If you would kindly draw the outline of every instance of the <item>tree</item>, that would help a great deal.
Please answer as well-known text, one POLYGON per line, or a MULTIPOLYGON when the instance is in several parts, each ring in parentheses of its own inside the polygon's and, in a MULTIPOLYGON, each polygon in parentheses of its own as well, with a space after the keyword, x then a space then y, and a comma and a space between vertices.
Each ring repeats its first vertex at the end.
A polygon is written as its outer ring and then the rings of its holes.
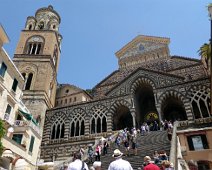
POLYGON ((1 140, 4 135, 5 135, 6 131, 5 130, 4 123, 0 118, 0 157, 3 152, 3 146, 1 140))
POLYGON ((210 75, 210 71, 211 63, 210 65, 211 55, 211 47, 210 43, 206 43, 202 45, 198 51, 200 56, 201 56, 201 60, 203 64, 209 75, 210 75))

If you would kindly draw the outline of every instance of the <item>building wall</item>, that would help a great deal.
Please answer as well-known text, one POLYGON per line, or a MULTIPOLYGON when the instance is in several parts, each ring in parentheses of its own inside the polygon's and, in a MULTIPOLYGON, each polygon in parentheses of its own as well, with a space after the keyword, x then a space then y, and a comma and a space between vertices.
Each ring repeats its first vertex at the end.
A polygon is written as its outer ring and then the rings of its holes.
POLYGON ((56 95, 56 107, 66 106, 80 103, 91 100, 91 97, 83 90, 75 86, 66 84, 68 85, 62 85, 59 87, 58 87, 56 95))
MULTIPOLYGON (((40 131, 36 131, 38 127, 34 123, 34 125, 22 115, 21 120, 17 120, 19 113, 19 109, 23 111, 28 111, 26 107, 22 101, 23 90, 25 83, 25 81, 21 74, 15 65, 5 51, 1 45, 0 50, 0 68, 1 68, 3 61, 7 67, 4 77, 0 75, 0 118, 5 121, 5 126, 7 134, 2 138, 2 141, 4 149, 5 150, 2 155, 2 160, 6 160, 7 164, 7 169, 12 169, 16 164, 16 160, 22 157, 30 165, 31 169, 35 169, 38 155, 39 153, 39 148, 41 141, 40 131), (17 143, 13 138, 15 134, 19 134, 23 135, 21 143, 17 143), (31 142, 31 136, 35 137, 33 148, 33 152, 29 152, 30 140, 31 142), (18 81, 18 85, 15 93, 12 89, 14 78, 18 81), (6 110, 8 103, 12 108, 10 114, 6 113, 6 110)), ((0 25, 0 42, 2 35, 6 33, 2 30, 0 25)))
POLYGON ((194 131, 190 130, 189 132, 183 133, 179 133, 178 135, 180 139, 180 141, 181 147, 185 148, 183 149, 186 154, 184 156, 186 159, 188 161, 192 159, 197 161, 198 160, 204 160, 211 161, 212 159, 211 154, 210 154, 212 151, 212 143, 210 139, 212 138, 212 129, 208 129, 204 130, 199 129, 198 131, 194 131), (192 135, 196 135, 201 134, 204 133, 207 137, 207 138, 209 149, 199 151, 190 151, 189 148, 187 138, 187 136, 192 135))
MULTIPOLYGON (((211 127, 207 127, 207 126, 204 128, 191 128, 188 130, 180 130, 177 132, 180 142, 183 158, 188 162, 191 160, 193 160, 197 162, 203 161, 204 162, 208 162, 210 166, 210 168, 212 168, 212 164, 211 159, 212 161, 212 154, 211 156, 212 150, 212 140, 211 142, 212 136, 212 131, 211 127), (189 145, 188 137, 194 135, 205 135, 207 139, 208 148, 207 149, 195 150, 190 150, 189 145)), ((205 141, 204 144, 206 144, 205 141)))
MULTIPOLYGON (((10 105, 12 108, 11 112, 9 116, 9 123, 11 124, 14 122, 16 114, 17 111, 19 106, 18 105, 21 100, 22 90, 22 89, 24 85, 24 80, 23 78, 18 71, 14 64, 9 57, 3 47, 0 47, 0 67, 2 67, 2 63, 6 63, 5 64, 7 67, 4 77, 0 76, 0 94, 1 92, 0 99, 0 110, 1 118, 4 119, 5 112, 8 104, 10 104, 10 105), (15 92, 12 89, 12 87, 14 79, 17 79, 18 83, 18 84, 17 88, 15 92)), ((4 32, 0 32, 0 34, 4 34, 4 32)))

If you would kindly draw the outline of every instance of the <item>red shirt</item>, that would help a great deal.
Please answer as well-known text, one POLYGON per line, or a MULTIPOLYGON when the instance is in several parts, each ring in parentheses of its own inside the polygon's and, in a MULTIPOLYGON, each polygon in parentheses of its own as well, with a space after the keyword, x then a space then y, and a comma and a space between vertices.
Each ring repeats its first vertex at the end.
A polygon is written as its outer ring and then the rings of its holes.
POLYGON ((145 166, 143 170, 160 170, 160 169, 157 165, 150 163, 149 164, 145 166))

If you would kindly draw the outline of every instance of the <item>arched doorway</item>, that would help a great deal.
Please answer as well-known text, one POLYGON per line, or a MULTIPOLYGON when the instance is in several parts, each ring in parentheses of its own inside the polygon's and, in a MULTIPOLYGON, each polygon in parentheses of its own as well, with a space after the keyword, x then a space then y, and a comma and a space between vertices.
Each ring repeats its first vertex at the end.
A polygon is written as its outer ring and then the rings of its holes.
POLYGON ((135 102, 137 114, 136 115, 136 120, 137 126, 140 126, 143 122, 147 122, 149 124, 153 121, 155 120, 158 121, 158 114, 155 105, 155 101, 153 92, 153 88, 148 84, 144 83, 143 82, 140 86, 139 85, 135 91, 135 102))
POLYGON ((178 99, 174 97, 169 97, 163 102, 162 107, 163 119, 165 120, 169 120, 173 122, 177 120, 187 120, 187 117, 185 109, 183 103, 178 99))
POLYGON ((113 122, 113 130, 118 130, 123 129, 127 127, 129 128, 133 127, 133 118, 130 112, 129 108, 126 107, 126 106, 120 105, 122 106, 117 107, 115 113, 114 111, 113 122))

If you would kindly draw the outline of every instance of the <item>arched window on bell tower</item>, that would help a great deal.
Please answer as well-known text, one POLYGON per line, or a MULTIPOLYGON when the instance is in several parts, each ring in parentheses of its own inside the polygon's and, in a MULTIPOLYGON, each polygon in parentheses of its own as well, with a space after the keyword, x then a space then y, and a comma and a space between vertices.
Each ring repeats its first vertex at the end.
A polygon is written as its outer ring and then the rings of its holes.
POLYGON ((25 52, 25 54, 34 55, 38 55, 42 54, 42 50, 44 45, 44 41, 43 37, 39 36, 34 36, 30 38, 29 38, 26 43, 25 52))
POLYGON ((32 73, 29 73, 26 83, 25 90, 30 90, 31 85, 32 81, 33 75, 32 73))
POLYGON ((26 73, 22 73, 23 78, 25 79, 26 77, 26 73))
POLYGON ((41 30, 45 29, 44 28, 44 22, 42 21, 38 24, 38 28, 41 30))
POLYGON ((32 25, 30 23, 29 28, 29 30, 32 30, 32 25))
POLYGON ((32 83, 33 77, 33 73, 22 73, 23 78, 24 76, 25 82, 25 86, 24 90, 30 90, 32 83))

